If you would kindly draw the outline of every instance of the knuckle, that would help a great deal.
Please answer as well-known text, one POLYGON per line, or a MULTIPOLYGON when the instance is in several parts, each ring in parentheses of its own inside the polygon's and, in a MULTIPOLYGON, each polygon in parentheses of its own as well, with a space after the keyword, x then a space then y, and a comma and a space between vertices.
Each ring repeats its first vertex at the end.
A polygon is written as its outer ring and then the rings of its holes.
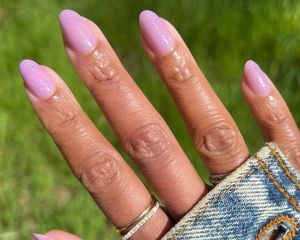
POLYGON ((77 129, 80 125, 81 124, 81 120, 80 116, 78 112, 73 112, 66 115, 64 115, 57 124, 58 128, 63 129, 73 129, 71 130, 77 129))
POLYGON ((213 122, 214 123, 203 129, 198 130, 195 135, 194 139, 194 143, 196 148, 202 156, 203 156, 207 159, 216 159, 225 158, 228 156, 239 155, 240 148, 238 145, 238 134, 236 130, 225 120, 221 120, 213 122))
POLYGON ((139 163, 143 164, 143 163, 147 164, 150 160, 151 161, 157 160, 156 162, 161 162, 156 159, 163 159, 161 158, 167 159, 171 154, 171 145, 170 140, 166 132, 163 127, 162 127, 157 123, 151 123, 142 126, 135 130, 125 142, 125 148, 128 153, 135 159, 139 160, 139 163))
POLYGON ((282 108, 276 99, 271 96, 270 96, 265 105, 264 110, 263 108, 264 114, 264 119, 263 117, 264 124, 265 124, 270 127, 275 127, 286 122, 287 121, 287 117, 285 112, 284 112, 282 108))
POLYGON ((95 195, 100 193, 109 191, 110 187, 120 180, 121 178, 120 172, 114 157, 108 155, 101 152, 97 152, 87 158, 83 162, 83 166, 80 168, 79 177, 80 180, 90 193, 95 195))
POLYGON ((171 83, 176 84, 173 86, 179 85, 179 86, 183 84, 189 85, 193 85, 197 83, 198 82, 198 78, 194 70, 189 67, 190 64, 188 64, 182 52, 178 51, 173 51, 169 57, 168 66, 168 76, 166 77, 171 83))
POLYGON ((73 101, 66 96, 66 95, 62 93, 58 93, 51 98, 46 106, 52 110, 48 113, 49 115, 45 123, 46 127, 53 135, 67 132, 67 131, 74 132, 80 128, 81 126, 82 119, 80 107, 73 101))
POLYGON ((108 50, 100 50, 98 49, 89 55, 87 60, 85 60, 85 65, 88 72, 91 76, 91 80, 88 82, 88 86, 93 90, 92 86, 96 84, 100 84, 107 89, 114 89, 119 87, 121 82, 120 70, 116 67, 113 64, 113 62, 111 54, 108 50))

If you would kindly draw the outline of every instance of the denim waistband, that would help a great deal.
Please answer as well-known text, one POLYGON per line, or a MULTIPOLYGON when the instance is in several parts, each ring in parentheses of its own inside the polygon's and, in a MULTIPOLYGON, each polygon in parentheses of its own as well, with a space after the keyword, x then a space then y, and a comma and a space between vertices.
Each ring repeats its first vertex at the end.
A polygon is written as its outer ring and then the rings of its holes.
POLYGON ((221 182, 213 189, 183 218, 162 238, 166 239, 247 239, 266 239, 271 234, 277 234, 275 239, 300 239, 299 227, 300 225, 300 178, 298 173, 278 147, 273 143, 267 143, 265 146, 221 182))

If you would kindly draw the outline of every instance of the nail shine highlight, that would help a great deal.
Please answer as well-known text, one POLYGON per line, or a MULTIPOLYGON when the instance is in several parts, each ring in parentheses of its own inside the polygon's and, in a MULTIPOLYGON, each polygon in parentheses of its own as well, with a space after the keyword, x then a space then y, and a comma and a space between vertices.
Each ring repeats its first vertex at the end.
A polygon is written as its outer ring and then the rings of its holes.
POLYGON ((45 99, 49 97, 54 93, 55 87, 53 80, 50 77, 40 65, 35 62, 31 60, 23 60, 20 64, 19 68, 22 76, 25 82, 25 84, 28 90, 34 95, 38 98, 45 99))
POLYGON ((95 48, 97 40, 95 35, 92 30, 88 25, 86 21, 79 14, 74 11, 70 10, 64 10, 60 13, 60 17, 59 17, 62 30, 65 38, 72 50, 80 54, 85 54, 89 52, 93 49, 95 48))
POLYGON ((162 19, 153 12, 148 10, 146 10, 140 13, 139 20, 142 34, 145 41, 148 46, 154 54, 160 55, 164 55, 172 51, 174 47, 174 42, 173 37, 166 24, 162 19))
POLYGON ((245 78, 244 77, 245 82, 252 91, 255 94, 261 96, 265 96, 269 95, 271 91, 271 87, 270 80, 266 74, 262 71, 258 64, 251 60, 247 61, 244 68, 245 78))

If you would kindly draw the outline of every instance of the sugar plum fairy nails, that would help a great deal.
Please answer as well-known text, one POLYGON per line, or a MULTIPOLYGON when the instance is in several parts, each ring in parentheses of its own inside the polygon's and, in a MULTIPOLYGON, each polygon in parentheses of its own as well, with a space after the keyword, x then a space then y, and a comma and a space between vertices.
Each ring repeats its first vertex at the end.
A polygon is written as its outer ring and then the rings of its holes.
POLYGON ((71 10, 63 10, 60 14, 60 23, 62 28, 63 34, 68 44, 72 50, 80 54, 85 54, 89 52, 93 49, 95 48, 97 40, 95 35, 91 28, 90 28, 85 20, 77 13, 71 10))
POLYGON ((32 235, 35 240, 54 240, 54 239, 49 237, 45 235, 34 233, 32 234, 34 235, 32 235))
POLYGON ((153 12, 148 10, 146 10, 140 13, 139 19, 141 30, 143 37, 143 38, 150 49, 153 53, 159 55, 163 55, 168 53, 172 51, 174 47, 174 40, 172 35, 165 22, 158 16, 153 12))
POLYGON ((270 94, 271 90, 271 82, 269 78, 268 77, 254 61, 250 60, 248 61, 247 61, 244 68, 244 72, 245 76, 244 78, 245 82, 252 91, 255 94, 261 96, 266 96, 270 94))
POLYGON ((40 65, 35 62, 31 60, 23 60, 20 64, 19 68, 22 76, 25 82, 26 87, 32 94, 38 98, 45 99, 49 97, 54 93, 55 87, 53 80, 50 77, 46 72, 40 65))

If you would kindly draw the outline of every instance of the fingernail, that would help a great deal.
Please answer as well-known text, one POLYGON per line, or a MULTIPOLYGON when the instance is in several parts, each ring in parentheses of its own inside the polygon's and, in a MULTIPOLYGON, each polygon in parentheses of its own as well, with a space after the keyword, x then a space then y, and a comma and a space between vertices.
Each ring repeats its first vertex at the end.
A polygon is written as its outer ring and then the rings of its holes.
POLYGON ((41 66, 35 62, 31 60, 23 60, 20 64, 19 68, 22 76, 25 82, 25 84, 28 90, 34 95, 38 98, 40 98, 45 99, 49 97, 54 93, 55 87, 54 83, 52 80, 41 66))
POLYGON ((33 238, 36 240, 54 240, 54 239, 49 237, 45 235, 34 233, 33 234, 33 238))
POLYGON ((265 96, 269 95, 271 91, 271 87, 270 80, 268 77, 254 61, 250 60, 248 61, 247 61, 244 68, 245 78, 244 78, 246 83, 252 91, 253 93, 261 96, 265 96))
POLYGON ((77 13, 71 10, 63 10, 60 14, 60 22, 64 36, 65 37, 67 42, 72 49, 76 52, 80 54, 85 54, 95 48, 96 44, 96 37, 93 32, 82 17, 77 13))
POLYGON ((139 20, 142 34, 145 41, 148 46, 154 53, 154 54, 163 55, 168 53, 172 51, 174 47, 174 41, 170 31, 168 30, 167 26, 154 12, 147 10, 144 11, 140 13, 139 20))

